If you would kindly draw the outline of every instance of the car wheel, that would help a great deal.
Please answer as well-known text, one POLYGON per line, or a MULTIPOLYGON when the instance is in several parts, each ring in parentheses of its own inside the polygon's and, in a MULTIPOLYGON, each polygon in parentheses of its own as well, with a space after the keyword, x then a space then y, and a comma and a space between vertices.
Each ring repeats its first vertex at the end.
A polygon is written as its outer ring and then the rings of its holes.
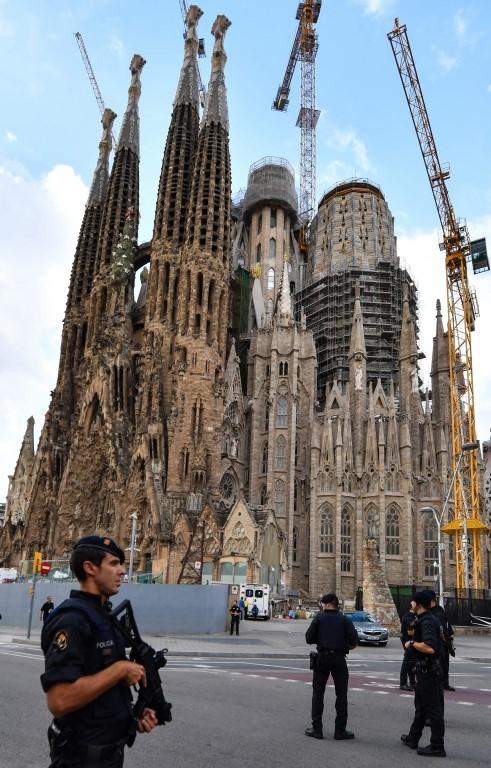
POLYGON ((386 647, 387 645, 387 641, 383 642, 378 643, 379 647, 386 647))

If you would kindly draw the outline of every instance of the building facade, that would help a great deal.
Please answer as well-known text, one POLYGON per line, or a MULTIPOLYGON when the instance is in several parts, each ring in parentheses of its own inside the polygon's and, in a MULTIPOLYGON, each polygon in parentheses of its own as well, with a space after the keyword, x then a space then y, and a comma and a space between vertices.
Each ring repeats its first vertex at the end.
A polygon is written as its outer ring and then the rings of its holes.
MULTIPOLYGON (((363 179, 340 183, 322 198, 314 225, 308 262, 301 255, 294 173, 285 159, 267 157, 251 166, 246 194, 232 205, 224 40, 230 21, 219 15, 213 24, 214 50, 205 107, 200 120, 197 59, 199 7, 189 7, 183 62, 162 162, 151 243, 138 244, 139 194, 139 101, 144 58, 133 56, 127 106, 112 167, 109 162, 113 113, 106 109, 96 167, 74 257, 62 335, 58 378, 35 451, 33 419, 29 419, 14 475, 10 476, 5 523, 0 539, 0 563, 18 565, 40 550, 46 559, 66 557, 79 535, 108 532, 128 548, 134 513, 137 520, 137 570, 163 582, 269 582, 276 592, 316 596, 330 588, 352 600, 361 586, 371 592, 370 573, 376 573, 377 585, 434 583, 437 535, 433 516, 419 512, 426 505, 441 510, 449 484, 448 352, 439 308, 433 352, 431 392, 422 393, 418 373, 417 290, 398 261, 391 214, 379 187, 363 179), (142 265, 139 290, 135 293, 135 273, 142 265)), ((454 580, 451 548, 445 561, 445 584, 454 580)))

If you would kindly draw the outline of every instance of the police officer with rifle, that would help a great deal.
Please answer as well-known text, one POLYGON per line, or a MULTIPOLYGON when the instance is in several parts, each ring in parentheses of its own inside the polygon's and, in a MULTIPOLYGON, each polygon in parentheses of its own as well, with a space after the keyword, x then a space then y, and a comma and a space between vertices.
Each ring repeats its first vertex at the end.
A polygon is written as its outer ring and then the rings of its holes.
POLYGON ((432 594, 430 590, 421 590, 414 595, 413 599, 415 603, 417 617, 414 637, 405 643, 405 649, 412 648, 414 654, 416 671, 415 710, 414 718, 408 734, 401 735, 401 741, 411 749, 417 749, 418 755, 433 757, 445 757, 444 738, 445 727, 444 715, 443 674, 441 663, 441 644, 439 623, 431 611, 432 594), (423 747, 418 746, 426 720, 429 720, 431 731, 430 745, 423 747))
POLYGON ((317 651, 310 654, 313 675, 312 708, 311 712, 312 726, 305 730, 305 735, 319 739, 323 738, 322 718, 324 706, 324 694, 329 675, 333 678, 336 696, 336 713, 334 739, 339 740, 354 739, 354 733, 346 729, 348 713, 347 695, 349 674, 345 655, 357 645, 357 633, 351 620, 339 611, 339 601, 335 593, 327 593, 321 598, 322 610, 314 618, 306 633, 306 643, 317 645, 317 651))
POLYGON ((45 659, 45 671, 41 677, 42 686, 47 696, 48 707, 54 718, 48 732, 52 768, 121 768, 124 760, 124 747, 133 743, 137 732, 148 733, 156 726, 170 720, 170 704, 164 700, 157 668, 164 665, 163 653, 157 654, 140 638, 128 601, 111 614, 105 605, 111 596, 119 591, 124 573, 124 553, 112 538, 94 535, 84 537, 77 542, 72 553, 70 566, 80 583, 80 590, 71 590, 70 597, 50 613, 43 627, 41 644, 45 659), (139 686, 136 706, 132 703, 131 686, 139 686), (126 657, 125 647, 132 647, 130 660, 126 657))

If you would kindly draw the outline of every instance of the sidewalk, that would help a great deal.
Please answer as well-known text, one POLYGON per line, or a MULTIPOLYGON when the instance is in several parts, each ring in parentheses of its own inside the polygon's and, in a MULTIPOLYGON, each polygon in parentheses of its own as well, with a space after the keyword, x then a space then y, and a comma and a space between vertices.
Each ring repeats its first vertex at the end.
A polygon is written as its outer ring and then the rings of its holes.
MULTIPOLYGON (((240 626, 240 636, 231 635, 227 632, 211 635, 149 636, 144 634, 144 640, 156 649, 167 648, 169 657, 185 656, 198 657, 233 657, 296 658, 307 659, 309 648, 305 642, 305 632, 311 620, 296 620, 274 619, 267 622, 253 621, 241 621, 240 626)), ((487 635, 463 634, 461 629, 455 638, 456 650, 455 661, 476 661, 482 663, 491 663, 491 632, 487 635)), ((30 640, 26 640, 26 628, 0 626, 0 643, 15 642, 39 647, 40 639, 40 630, 32 631, 30 640)), ((360 646, 351 653, 351 657, 363 654, 376 654, 377 658, 401 658, 401 645, 398 638, 390 638, 386 648, 360 646)))

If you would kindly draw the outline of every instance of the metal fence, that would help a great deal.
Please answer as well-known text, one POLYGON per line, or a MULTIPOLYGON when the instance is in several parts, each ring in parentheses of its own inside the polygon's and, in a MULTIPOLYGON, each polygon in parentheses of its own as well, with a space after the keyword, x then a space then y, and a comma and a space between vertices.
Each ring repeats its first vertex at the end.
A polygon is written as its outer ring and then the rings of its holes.
MULTIPOLYGON (((451 624, 458 626, 485 625, 473 617, 488 617, 491 621, 491 599, 489 595, 489 590, 469 590, 469 597, 457 597, 454 590, 449 590, 444 597, 444 607, 451 624), (453 594, 447 594, 453 591, 453 594)), ((389 585, 397 611, 401 618, 407 611, 411 600, 416 591, 427 587, 410 585, 389 585)))

